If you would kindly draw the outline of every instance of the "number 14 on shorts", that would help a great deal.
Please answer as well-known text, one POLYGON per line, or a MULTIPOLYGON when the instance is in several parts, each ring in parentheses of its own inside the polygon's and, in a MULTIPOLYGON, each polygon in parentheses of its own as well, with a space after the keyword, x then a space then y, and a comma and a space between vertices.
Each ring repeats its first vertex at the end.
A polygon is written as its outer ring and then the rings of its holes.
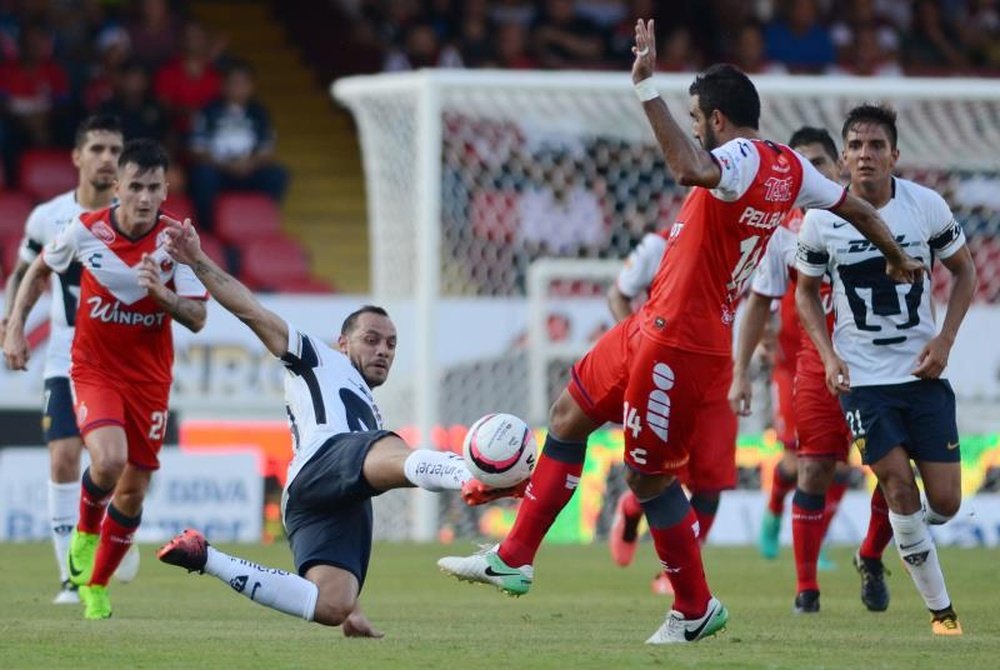
POLYGON ((631 431, 633 439, 638 437, 642 429, 641 420, 636 407, 630 407, 629 402, 624 403, 623 429, 626 430, 631 431))

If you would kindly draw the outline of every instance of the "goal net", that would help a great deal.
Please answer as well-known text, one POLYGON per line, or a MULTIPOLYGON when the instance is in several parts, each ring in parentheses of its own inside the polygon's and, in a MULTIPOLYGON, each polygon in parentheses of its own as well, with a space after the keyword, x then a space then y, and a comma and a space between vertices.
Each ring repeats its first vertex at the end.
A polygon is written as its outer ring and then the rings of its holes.
MULTIPOLYGON (((368 202, 373 299, 391 308, 401 337, 396 366, 379 399, 389 425, 412 426, 415 442, 453 448, 467 425, 488 411, 508 411, 543 426, 548 403, 564 382, 568 364, 612 322, 602 297, 620 262, 645 232, 671 224, 685 193, 667 171, 626 73, 425 71, 358 77, 337 81, 331 93, 354 113, 362 145, 368 202), (535 265, 544 259, 574 259, 559 265, 535 265)), ((899 174, 939 190, 949 201, 966 232, 980 272, 977 304, 992 305, 1000 300, 1000 87, 988 81, 762 76, 754 78, 762 98, 761 136, 785 142, 802 124, 825 127, 837 140, 846 110, 863 101, 889 102, 899 113, 899 174)), ((449 500, 405 493, 381 502, 380 533, 385 537, 434 538, 444 523, 460 534, 478 532, 474 514, 457 521, 449 500)), ((676 119, 687 126, 689 75, 659 75, 656 83, 676 119)), ((994 384, 969 389, 969 398, 986 406, 999 400, 994 384)), ((1000 346, 985 354, 994 371, 1000 369, 1000 346)))

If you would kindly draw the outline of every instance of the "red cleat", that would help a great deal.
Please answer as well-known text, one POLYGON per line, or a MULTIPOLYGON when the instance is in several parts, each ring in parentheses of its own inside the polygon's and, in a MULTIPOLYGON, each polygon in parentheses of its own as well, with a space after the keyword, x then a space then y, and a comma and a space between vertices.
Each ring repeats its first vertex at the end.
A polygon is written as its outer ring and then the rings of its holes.
POLYGON ((461 490, 463 501, 470 506, 476 506, 491 502, 504 497, 522 498, 531 479, 526 479, 513 487, 499 488, 492 488, 473 477, 464 483, 461 490))
POLYGON ((617 565, 624 567, 630 565, 633 560, 638 545, 638 528, 641 518, 641 514, 634 516, 626 515, 624 509, 626 498, 632 494, 629 490, 621 494, 616 504, 615 511, 609 535, 609 545, 612 558, 617 565))
POLYGON ((157 557, 160 561, 185 568, 190 572, 203 572, 207 559, 207 549, 209 545, 204 536, 196 530, 186 529, 163 546, 157 551, 157 557))

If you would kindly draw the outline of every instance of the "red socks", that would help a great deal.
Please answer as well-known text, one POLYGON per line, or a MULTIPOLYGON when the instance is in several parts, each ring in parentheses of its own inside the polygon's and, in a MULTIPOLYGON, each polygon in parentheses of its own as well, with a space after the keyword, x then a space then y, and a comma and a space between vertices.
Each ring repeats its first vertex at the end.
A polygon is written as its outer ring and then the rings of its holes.
POLYGON ((704 616, 711 595, 706 579, 701 557, 699 540, 694 529, 697 519, 693 510, 689 509, 687 514, 681 522, 665 528, 650 527, 656 552, 672 585, 675 596, 673 608, 689 619, 704 616))
POLYGON ((699 535, 698 537, 700 544, 704 545, 715 520, 720 500, 719 494, 715 493, 706 494, 694 492, 690 500, 690 504, 694 511, 699 525, 699 535))
POLYGON ((881 560, 883 552, 893 536, 893 531, 888 518, 888 507, 880 487, 876 487, 872 494, 870 506, 871 512, 867 533, 862 542, 859 553, 862 558, 881 560))
POLYGON ((772 482, 769 500, 768 507, 772 514, 779 517, 783 514, 785 498, 789 492, 795 488, 797 481, 797 477, 795 473, 790 475, 784 472, 781 467, 781 461, 779 460, 774 467, 772 475, 772 482))
POLYGON ((819 589, 816 574, 818 557, 827 525, 826 504, 826 496, 806 493, 800 489, 796 489, 792 503, 792 520, 793 542, 797 576, 797 592, 819 589))
POLYGON ((112 505, 108 509, 100 530, 100 539, 96 553, 93 572, 90 585, 99 585, 106 586, 112 575, 131 546, 133 536, 141 521, 141 514, 136 517, 127 517, 112 505))
POLYGON ((105 490, 100 488, 91 480, 89 466, 84 472, 82 478, 82 490, 79 509, 79 519, 77 527, 80 532, 95 534, 99 533, 101 529, 101 523, 105 515, 105 511, 111 498, 113 490, 105 490))
POLYGON ((836 514, 840 503, 847 489, 847 481, 839 481, 835 478, 827 490, 824 514, 823 537, 825 537, 833 518, 836 514))

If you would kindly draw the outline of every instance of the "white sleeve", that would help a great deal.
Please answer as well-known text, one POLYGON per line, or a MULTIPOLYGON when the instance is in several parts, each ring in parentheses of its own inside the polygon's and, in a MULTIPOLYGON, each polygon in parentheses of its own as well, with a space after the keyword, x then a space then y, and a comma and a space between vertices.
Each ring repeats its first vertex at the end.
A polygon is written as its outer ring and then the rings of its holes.
POLYGON ((943 259, 948 258, 958 251, 966 242, 963 230, 954 217, 949 207, 944 199, 936 193, 931 193, 932 197, 927 200, 927 206, 924 211, 930 226, 930 232, 928 243, 934 256, 943 259))
POLYGON ((647 289, 652 282, 666 249, 667 241, 663 236, 655 233, 647 233, 636 247, 629 255, 617 279, 616 284, 620 292, 628 298, 633 298, 647 289))
POLYGON ((316 339, 298 330, 293 324, 286 320, 285 324, 288 335, 288 341, 285 352, 280 358, 287 370, 293 374, 300 375, 305 371, 319 366, 321 356, 327 358, 327 352, 332 349, 323 342, 316 339))
POLYGON ((789 271, 784 246, 790 244, 795 244, 795 235, 785 228, 778 228, 770 239, 764 255, 753 276, 751 283, 751 290, 755 293, 766 297, 777 298, 784 296, 787 290, 789 279, 789 271))
POLYGON ((795 203, 795 207, 826 209, 833 209, 840 205, 846 196, 846 191, 843 186, 825 177, 807 160, 799 154, 794 153, 802 166, 803 173, 801 187, 795 203))
POLYGON ((174 284, 174 289, 178 296, 195 299, 207 299, 208 295, 207 290, 189 266, 177 262, 174 272, 172 280, 174 284))
POLYGON ((30 264, 40 254, 46 243, 45 224, 45 211, 43 206, 37 206, 31 212, 25 224, 25 232, 18 251, 18 259, 30 264))
POLYGON ((86 229, 77 217, 73 222, 66 226, 59 235, 45 246, 42 253, 43 260, 50 269, 57 273, 65 272, 76 256, 78 237, 86 229))
POLYGON ((719 147, 712 150, 711 155, 721 170, 721 176, 718 185, 710 191, 716 198, 728 202, 736 201, 744 195, 756 178, 760 165, 760 156, 758 151, 751 141, 744 138, 736 138, 719 147))
POLYGON ((806 213, 798 237, 798 243, 796 257, 796 269, 805 276, 820 277, 826 273, 829 260, 829 254, 823 241, 819 225, 822 214, 814 209, 806 213))

